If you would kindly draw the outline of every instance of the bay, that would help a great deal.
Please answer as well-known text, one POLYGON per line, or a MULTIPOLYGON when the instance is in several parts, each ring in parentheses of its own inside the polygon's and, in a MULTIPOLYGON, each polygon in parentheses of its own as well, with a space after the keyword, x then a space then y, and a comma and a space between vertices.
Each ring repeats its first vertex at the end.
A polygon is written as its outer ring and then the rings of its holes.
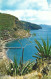
MULTIPOLYGON (((33 53, 37 53, 38 52, 35 47, 36 45, 35 41, 33 40, 36 39, 42 44, 41 37, 47 42, 47 35, 49 39, 49 43, 51 46, 51 26, 42 26, 42 29, 36 30, 31 30, 30 33, 33 34, 34 34, 35 32, 36 36, 31 35, 31 36, 27 38, 19 39, 19 41, 17 40, 15 40, 6 44, 7 47, 24 47, 24 63, 25 62, 29 60, 35 60, 36 58, 31 57, 35 54, 33 53)), ((19 63, 21 56, 22 58, 22 51, 23 49, 21 48, 19 49, 8 49, 6 53, 9 58, 14 61, 14 55, 16 59, 19 63)))

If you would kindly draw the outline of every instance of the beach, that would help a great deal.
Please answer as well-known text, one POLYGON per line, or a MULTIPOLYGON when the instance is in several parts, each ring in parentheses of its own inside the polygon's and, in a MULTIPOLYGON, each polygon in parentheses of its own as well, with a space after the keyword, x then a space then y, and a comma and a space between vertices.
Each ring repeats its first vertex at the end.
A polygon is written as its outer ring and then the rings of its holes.
POLYGON ((5 49, 6 42, 7 43, 13 41, 11 40, 16 40, 11 38, 7 40, 1 40, 0 51, 0 59, 8 59, 7 54, 6 56, 7 49, 5 49))
MULTIPOLYGON (((6 54, 7 50, 8 49, 5 49, 6 44, 9 42, 16 40, 21 39, 21 37, 17 37, 19 38, 11 38, 4 40, 0 40, 0 59, 9 59, 6 54)), ((29 32, 28 35, 26 32, 26 35, 23 35, 22 38, 25 38, 30 37, 30 36, 29 32)))

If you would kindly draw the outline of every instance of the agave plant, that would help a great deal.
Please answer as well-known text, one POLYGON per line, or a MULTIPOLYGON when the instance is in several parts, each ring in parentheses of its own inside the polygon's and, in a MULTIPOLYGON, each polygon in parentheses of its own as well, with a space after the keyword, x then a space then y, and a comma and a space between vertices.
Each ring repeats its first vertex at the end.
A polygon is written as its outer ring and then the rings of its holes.
POLYGON ((37 45, 37 46, 34 47, 38 50, 38 53, 35 53, 35 56, 32 57, 41 58, 50 58, 51 56, 51 45, 49 45, 49 41, 47 36, 47 45, 43 38, 41 38, 43 45, 43 47, 35 38, 35 41, 37 45))
POLYGON ((24 53, 24 49, 23 47, 22 53, 22 57, 20 58, 19 69, 19 75, 22 75, 26 74, 31 71, 34 64, 34 61, 30 62, 31 61, 27 61, 24 65, 23 60, 24 53))
POLYGON ((35 61, 29 62, 31 61, 27 61, 23 66, 21 71, 20 72, 21 75, 24 75, 30 72, 31 70, 32 72, 32 68, 35 63, 33 62, 35 61))
POLYGON ((15 73, 15 75, 17 75, 19 71, 19 69, 16 58, 14 57, 13 69, 14 69, 15 73))
POLYGON ((18 75, 19 71, 19 67, 17 63, 15 56, 14 58, 14 63, 10 62, 9 65, 9 67, 7 71, 7 74, 12 76, 13 75, 18 75))

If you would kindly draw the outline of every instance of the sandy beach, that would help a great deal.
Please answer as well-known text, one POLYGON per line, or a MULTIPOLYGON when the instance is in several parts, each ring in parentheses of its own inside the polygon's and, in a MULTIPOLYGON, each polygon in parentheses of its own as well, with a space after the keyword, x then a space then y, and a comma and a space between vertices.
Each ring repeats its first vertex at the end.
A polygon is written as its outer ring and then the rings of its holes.
POLYGON ((2 41, 1 44, 1 48, 0 55, 0 59, 4 59, 7 58, 6 54, 6 50, 4 49, 5 45, 5 42, 2 41))
POLYGON ((8 59, 7 55, 6 54, 7 50, 5 48, 6 43, 13 41, 11 40, 15 40, 16 39, 11 39, 11 38, 7 40, 2 41, 4 40, 1 40, 1 44, 0 49, 1 50, 0 53, 0 59, 8 59))

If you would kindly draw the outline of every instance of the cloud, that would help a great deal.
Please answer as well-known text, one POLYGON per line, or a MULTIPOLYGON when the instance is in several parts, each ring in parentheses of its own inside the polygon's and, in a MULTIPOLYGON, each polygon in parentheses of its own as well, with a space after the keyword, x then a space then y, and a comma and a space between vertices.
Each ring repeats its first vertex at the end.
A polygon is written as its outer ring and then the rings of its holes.
POLYGON ((0 5, 2 10, 24 10, 28 9, 39 10, 50 10, 50 8, 48 4, 49 2, 46 0, 11 0, 13 1, 10 0, 0 0, 0 3, 2 1, 2 5, 0 5))
POLYGON ((39 24, 46 24, 51 25, 51 11, 41 11, 37 10, 39 11, 35 10, 13 10, 15 11, 11 10, 13 11, 9 10, 4 11, 0 10, 0 12, 9 14, 13 15, 17 17, 21 20, 22 20, 34 23, 39 24))
POLYGON ((0 12, 11 14, 17 17, 21 20, 29 21, 30 22, 40 24, 47 24, 51 25, 51 0, 11 0, 13 1, 9 0, 0 0, 0 12))
POLYGON ((22 10, 22 6, 24 9, 32 9, 41 10, 39 9, 43 10, 47 10, 48 9, 48 5, 47 0, 25 0, 24 3, 23 3, 20 5, 22 10))

